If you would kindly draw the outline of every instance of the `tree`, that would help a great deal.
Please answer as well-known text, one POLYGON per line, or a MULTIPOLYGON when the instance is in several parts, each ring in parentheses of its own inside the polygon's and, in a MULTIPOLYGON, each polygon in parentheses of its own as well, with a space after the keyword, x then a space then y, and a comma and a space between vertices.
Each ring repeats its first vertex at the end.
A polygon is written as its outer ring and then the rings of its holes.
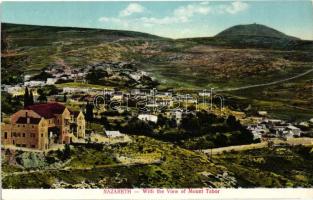
POLYGON ((174 128, 178 127, 177 126, 177 123, 175 118, 171 118, 168 122, 169 127, 174 128))
POLYGON ((86 119, 89 123, 90 122, 93 120, 93 109, 94 107, 92 103, 89 103, 89 100, 86 105, 86 115, 85 113, 86 117, 86 119))
POLYGON ((29 105, 33 105, 34 103, 33 91, 31 90, 30 89, 29 98, 29 105))
POLYGON ((68 94, 64 93, 64 98, 63 96, 64 100, 63 98, 64 102, 67 102, 67 95, 68 94))
POLYGON ((153 130, 150 125, 146 122, 137 118, 132 118, 128 123, 125 128, 124 132, 131 134, 136 134, 151 135, 153 132, 153 130))
POLYGON ((70 145, 69 144, 65 144, 63 152, 63 160, 69 159, 71 156, 71 152, 70 145))
POLYGON ((42 87, 42 90, 48 95, 57 95, 59 92, 58 88, 54 85, 44 85, 46 86, 42 87))
POLYGON ((108 75, 108 73, 107 72, 100 69, 91 69, 86 76, 86 79, 89 83, 94 84, 100 84, 100 85, 104 83, 103 78, 107 77, 108 75))
POLYGON ((188 114, 188 115, 182 118, 181 125, 180 127, 187 131, 188 132, 195 133, 199 132, 200 126, 200 124, 198 118, 191 114, 188 114))
POLYGON ((45 93, 41 88, 37 90, 38 96, 39 94, 38 101, 42 103, 44 102, 47 102, 47 98, 45 93))
POLYGON ((24 107, 30 106, 29 105, 30 102, 29 101, 30 97, 29 99, 29 94, 28 87, 25 88, 24 97, 24 107))
POLYGON ((106 130, 110 129, 110 124, 107 118, 107 117, 102 114, 101 117, 101 123, 105 129, 108 129, 106 130))
POLYGON ((242 127, 241 126, 240 122, 236 120, 236 118, 232 115, 231 115, 227 118, 226 123, 229 127, 233 129, 238 130, 242 127))
POLYGON ((41 73, 38 74, 32 77, 31 76, 31 80, 46 81, 47 81, 48 78, 53 78, 53 77, 52 75, 48 73, 43 70, 42 69, 41 73))
POLYGON ((165 126, 167 123, 167 119, 161 114, 159 114, 157 120, 157 125, 161 127, 165 126))
POLYGON ((19 97, 16 96, 14 97, 10 94, 6 92, 2 91, 1 92, 1 112, 3 113, 10 114, 22 108, 23 107, 22 103, 19 98, 19 97))
POLYGON ((215 146, 220 147, 227 146, 229 142, 228 143, 228 139, 227 136, 222 133, 218 133, 220 134, 217 134, 214 142, 215 144, 215 146))

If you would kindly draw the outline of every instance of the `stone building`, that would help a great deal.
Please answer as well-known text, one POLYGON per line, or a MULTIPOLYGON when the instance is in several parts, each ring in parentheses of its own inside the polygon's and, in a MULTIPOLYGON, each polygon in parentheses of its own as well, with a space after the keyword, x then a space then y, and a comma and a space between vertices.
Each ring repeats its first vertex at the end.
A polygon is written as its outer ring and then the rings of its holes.
POLYGON ((85 138, 85 119, 82 112, 72 112, 62 104, 56 103, 48 103, 46 104, 40 104, 32 105, 18 111, 11 116, 11 120, 9 124, 1 124, 1 137, 3 145, 13 145, 19 147, 33 148, 41 150, 47 149, 54 144, 66 144, 71 142, 73 137, 85 138), (77 129, 71 129, 71 124, 76 124, 77 129))

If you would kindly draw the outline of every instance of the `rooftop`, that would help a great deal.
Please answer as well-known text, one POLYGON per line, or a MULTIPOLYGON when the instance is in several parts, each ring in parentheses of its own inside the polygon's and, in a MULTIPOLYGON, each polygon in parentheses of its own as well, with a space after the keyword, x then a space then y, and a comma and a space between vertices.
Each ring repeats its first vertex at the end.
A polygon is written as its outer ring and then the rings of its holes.
POLYGON ((47 119, 55 117, 54 116, 54 114, 61 114, 63 113, 65 108, 67 108, 63 105, 58 103, 47 103, 45 104, 37 104, 29 106, 28 106, 24 109, 32 110, 41 116, 47 119))

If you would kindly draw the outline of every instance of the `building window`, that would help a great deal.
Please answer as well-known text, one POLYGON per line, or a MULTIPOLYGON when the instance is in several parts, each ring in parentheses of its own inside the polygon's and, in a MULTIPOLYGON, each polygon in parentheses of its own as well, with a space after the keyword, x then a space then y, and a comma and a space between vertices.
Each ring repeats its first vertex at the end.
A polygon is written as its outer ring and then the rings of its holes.
POLYGON ((41 137, 43 137, 43 134, 41 134, 41 137))
POLYGON ((25 137, 25 133, 23 133, 23 137, 25 137))
POLYGON ((31 145, 31 148, 35 148, 35 145, 31 145))
POLYGON ((23 125, 21 126, 25 127, 25 125, 23 125))
POLYGON ((34 128, 34 125, 32 125, 32 128, 34 128))
POLYGON ((20 127, 20 125, 17 125, 17 127, 20 127))
POLYGON ((7 132, 4 132, 4 139, 7 139, 7 132))

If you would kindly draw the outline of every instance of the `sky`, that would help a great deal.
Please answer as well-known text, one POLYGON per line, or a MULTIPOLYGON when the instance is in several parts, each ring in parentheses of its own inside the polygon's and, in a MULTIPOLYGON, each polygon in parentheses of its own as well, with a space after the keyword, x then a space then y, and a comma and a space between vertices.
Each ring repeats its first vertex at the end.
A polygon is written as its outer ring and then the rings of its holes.
POLYGON ((1 21, 10 23, 42 25, 98 28, 139 31, 153 34, 165 37, 174 38, 201 37, 213 36, 225 29, 238 24, 248 24, 255 23, 269 26, 290 35, 305 39, 313 40, 313 12, 312 1, 308 0, 294 1, 236 1, 184 1, 166 2, 162 1, 156 2, 145 1, 129 2, 67 2, 2 2, 1 9, 1 21))

